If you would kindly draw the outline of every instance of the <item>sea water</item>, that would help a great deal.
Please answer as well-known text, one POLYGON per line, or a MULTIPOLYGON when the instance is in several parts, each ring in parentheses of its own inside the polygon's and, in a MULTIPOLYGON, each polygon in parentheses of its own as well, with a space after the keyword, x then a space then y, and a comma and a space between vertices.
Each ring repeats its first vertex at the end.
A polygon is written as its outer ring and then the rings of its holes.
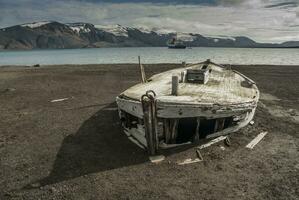
POLYGON ((263 64, 286 65, 299 65, 299 49, 293 48, 222 48, 198 47, 183 49, 169 49, 166 47, 130 47, 126 48, 101 48, 79 49, 47 50, 8 51, 0 51, 0 65, 33 65, 37 64, 46 65, 69 64, 97 64, 120 63, 138 63, 138 56, 141 56, 142 63, 179 63, 183 62, 192 63, 200 62, 209 59, 217 63, 230 64, 263 64))

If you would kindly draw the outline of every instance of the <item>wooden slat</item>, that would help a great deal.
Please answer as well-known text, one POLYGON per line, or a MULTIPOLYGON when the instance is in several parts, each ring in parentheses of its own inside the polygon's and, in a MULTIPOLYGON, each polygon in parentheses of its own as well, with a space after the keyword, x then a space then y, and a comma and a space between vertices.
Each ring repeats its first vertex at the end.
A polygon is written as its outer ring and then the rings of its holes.
POLYGON ((198 149, 201 149, 211 146, 211 145, 221 141, 227 138, 227 136, 221 136, 217 138, 212 140, 209 142, 198 147, 198 149))
POLYGON ((268 132, 266 131, 264 132, 262 132, 253 139, 246 147, 246 148, 253 149, 255 145, 257 145, 264 137, 268 132))

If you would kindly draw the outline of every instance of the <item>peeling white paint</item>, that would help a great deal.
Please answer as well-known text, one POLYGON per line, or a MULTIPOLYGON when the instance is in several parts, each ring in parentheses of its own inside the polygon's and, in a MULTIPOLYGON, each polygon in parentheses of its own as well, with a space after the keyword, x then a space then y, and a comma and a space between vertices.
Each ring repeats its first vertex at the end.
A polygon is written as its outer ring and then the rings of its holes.
POLYGON ((141 83, 134 86, 125 91, 123 95, 135 100, 140 100, 140 98, 146 91, 150 90, 154 90, 157 95, 157 100, 170 103, 176 101, 182 104, 185 103, 206 103, 229 104, 235 104, 239 103, 256 101, 255 97, 257 97, 257 89, 254 84, 252 87, 245 87, 241 85, 247 81, 246 78, 235 72, 231 70, 229 70, 210 64, 209 67, 212 70, 209 76, 209 81, 205 84, 183 83, 179 83, 178 92, 178 96, 171 96, 171 76, 179 76, 187 69, 200 69, 203 65, 196 65, 191 67, 185 68, 181 68, 168 71, 155 75, 149 79, 150 81, 146 83, 141 83))

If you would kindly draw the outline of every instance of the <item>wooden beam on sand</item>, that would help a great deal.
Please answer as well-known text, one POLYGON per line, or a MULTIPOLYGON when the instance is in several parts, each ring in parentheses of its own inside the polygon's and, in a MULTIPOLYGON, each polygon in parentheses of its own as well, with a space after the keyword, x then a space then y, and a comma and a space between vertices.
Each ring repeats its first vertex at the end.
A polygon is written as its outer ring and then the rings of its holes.
POLYGON ((246 148, 253 149, 255 145, 259 143, 264 137, 268 132, 266 131, 264 132, 262 132, 255 137, 246 147, 246 148))
POLYGON ((193 159, 189 158, 190 159, 185 159, 185 160, 181 162, 177 162, 178 165, 184 165, 191 164, 203 161, 204 160, 201 160, 198 158, 193 159))
POLYGON ((228 137, 226 136, 221 136, 219 137, 218 137, 214 139, 209 142, 198 147, 196 148, 201 149, 211 146, 211 145, 226 139, 228 137))

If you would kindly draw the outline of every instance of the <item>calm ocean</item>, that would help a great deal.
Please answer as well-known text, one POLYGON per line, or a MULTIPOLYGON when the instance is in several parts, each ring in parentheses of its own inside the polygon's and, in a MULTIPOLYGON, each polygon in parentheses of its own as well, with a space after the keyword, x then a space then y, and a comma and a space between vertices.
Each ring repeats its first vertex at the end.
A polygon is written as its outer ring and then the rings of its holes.
POLYGON ((144 47, 138 48, 133 47, 129 48, 108 48, 84 49, 45 50, 17 51, 0 51, 0 65, 29 65, 40 64, 44 65, 67 64, 96 64, 119 63, 137 63, 137 56, 140 55, 143 63, 180 63, 185 60, 187 63, 200 62, 209 59, 217 63, 234 64, 265 64, 288 65, 299 65, 299 49, 267 49, 245 48, 209 48, 201 47, 186 49, 169 49, 165 47, 144 47))

